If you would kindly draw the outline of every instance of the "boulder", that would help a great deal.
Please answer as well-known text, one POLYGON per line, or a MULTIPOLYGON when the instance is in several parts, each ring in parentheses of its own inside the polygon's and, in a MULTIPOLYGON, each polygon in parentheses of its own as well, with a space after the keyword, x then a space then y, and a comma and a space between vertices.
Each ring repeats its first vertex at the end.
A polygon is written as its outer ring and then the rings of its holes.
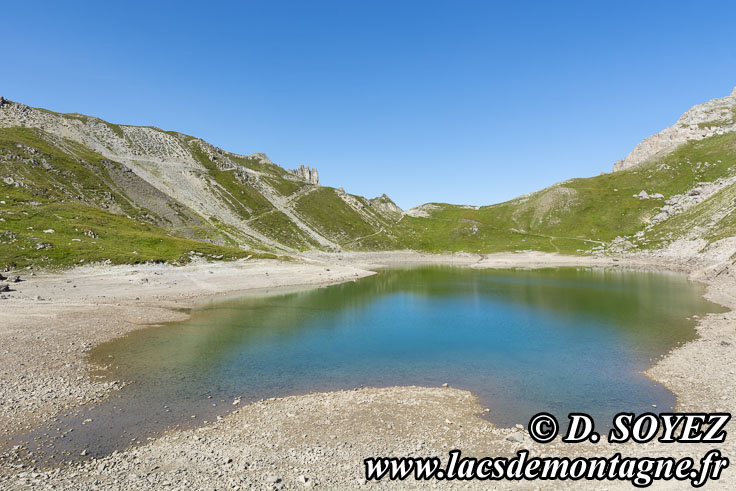
POLYGON ((506 440, 517 443, 523 443, 524 439, 523 435, 519 432, 513 432, 506 437, 506 440))

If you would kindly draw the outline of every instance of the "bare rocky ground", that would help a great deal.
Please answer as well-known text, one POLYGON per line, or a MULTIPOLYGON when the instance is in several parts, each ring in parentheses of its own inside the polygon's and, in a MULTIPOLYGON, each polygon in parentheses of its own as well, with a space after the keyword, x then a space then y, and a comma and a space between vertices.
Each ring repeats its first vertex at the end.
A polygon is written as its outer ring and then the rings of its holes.
MULTIPOLYGON (((534 443, 523 430, 497 428, 482 417, 484 410, 471 393, 453 388, 398 387, 313 394, 261 401, 240 407, 219 421, 194 429, 173 431, 147 444, 101 458, 53 469, 39 469, 28 463, 14 462, 12 449, 6 449, 0 462, 0 488, 97 489, 299 489, 312 486, 327 489, 356 489, 379 486, 400 488, 423 487, 488 488, 488 482, 364 482, 363 458, 374 456, 438 456, 446 461, 448 449, 460 448, 466 456, 509 456, 523 447, 535 455, 608 456, 618 451, 627 456, 701 456, 712 447, 698 444, 640 445, 534 443)), ((575 258, 537 253, 478 256, 461 254, 442 257, 406 252, 332 255, 313 254, 291 263, 268 261, 194 265, 179 269, 165 266, 88 267, 61 274, 27 275, 0 304, 0 434, 9 435, 69 407, 103 397, 112 387, 90 379, 84 353, 91 346, 147 324, 177 319, 185 315, 168 308, 190 306, 198 297, 232 293, 253 288, 272 288, 346 281, 370 274, 371 267, 419 264, 451 264, 476 267, 527 267, 581 265, 669 269, 691 273, 692 279, 708 283, 707 298, 733 309, 736 304, 736 270, 673 256, 644 255, 624 258, 575 258)), ((655 364, 648 374, 676 393, 679 411, 733 411, 736 394, 734 376, 736 369, 736 312, 710 315, 699 320, 699 339, 680 347, 655 364)), ((732 489, 736 484, 736 471, 729 467, 720 481, 708 483, 707 489, 732 489)), ((556 482, 554 487, 631 487, 626 483, 582 483, 556 482)), ((736 454, 732 437, 716 447, 732 460, 736 454)), ((500 483, 495 486, 537 489, 545 483, 500 483)), ((688 488, 688 483, 664 483, 654 488, 688 488)))
POLYGON ((95 381, 89 377, 85 354, 93 346, 147 325, 186 319, 186 314, 173 310, 191 307, 197 299, 209 296, 231 294, 252 289, 268 290, 292 286, 324 284, 352 280, 373 273, 350 266, 316 264, 259 260, 249 260, 230 263, 196 263, 182 268, 163 265, 81 267, 61 274, 17 272, 23 281, 12 284, 13 292, 2 294, 0 306, 0 436, 16 433, 56 414, 62 410, 99 399, 121 384, 95 381))

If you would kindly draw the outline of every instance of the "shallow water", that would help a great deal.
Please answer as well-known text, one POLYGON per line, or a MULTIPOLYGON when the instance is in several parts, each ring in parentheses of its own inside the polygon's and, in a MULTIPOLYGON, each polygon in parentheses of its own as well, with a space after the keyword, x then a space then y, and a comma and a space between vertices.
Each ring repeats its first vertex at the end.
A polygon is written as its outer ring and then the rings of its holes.
POLYGON ((73 457, 86 447, 94 456, 125 447, 133 439, 141 440, 173 425, 200 424, 232 409, 235 396, 244 402, 276 396, 367 386, 419 385, 439 386, 443 383, 477 393, 492 422, 505 426, 528 422, 530 416, 541 411, 552 412, 563 422, 568 412, 590 412, 603 429, 618 411, 670 410, 674 403, 673 394, 641 373, 659 356, 695 335, 689 316, 720 310, 702 298, 703 288, 679 275, 631 271, 563 268, 532 271, 499 271, 435 267, 384 271, 375 276, 340 285, 266 296, 260 294, 206 304, 193 310, 190 321, 139 330, 93 349, 91 362, 109 365, 102 375, 132 383, 101 404, 52 424, 76 428, 63 439, 55 439, 54 453, 65 450, 73 457))

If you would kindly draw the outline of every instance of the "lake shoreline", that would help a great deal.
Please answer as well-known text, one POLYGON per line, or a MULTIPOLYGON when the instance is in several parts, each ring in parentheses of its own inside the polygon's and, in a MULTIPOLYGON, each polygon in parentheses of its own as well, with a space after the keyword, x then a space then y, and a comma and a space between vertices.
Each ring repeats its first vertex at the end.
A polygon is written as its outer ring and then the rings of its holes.
MULTIPOLYGON (((385 253, 307 253, 290 262, 255 260, 226 263, 199 263, 177 268, 161 265, 119 266, 89 266, 62 273, 40 273, 33 277, 21 274, 24 280, 2 303, 0 337, 5 355, 0 360, 1 381, 0 436, 16 433, 60 412, 101 399, 121 385, 91 380, 85 354, 92 346, 148 325, 185 319, 187 314, 178 309, 187 309, 202 299, 252 290, 264 291, 297 286, 318 286, 359 279, 380 268, 437 264, 479 268, 530 268, 570 266, 631 268, 685 273, 708 286, 704 297, 730 309, 736 308, 736 283, 734 272, 697 260, 651 256, 605 257, 566 256, 534 252, 519 253, 434 255, 402 251, 385 253)), ((241 407, 220 421, 192 430, 172 431, 142 446, 101 459, 70 465, 50 479, 48 470, 29 477, 33 469, 12 467, 12 455, 0 460, 0 483, 22 486, 37 482, 72 487, 79 482, 79 471, 105 485, 112 485, 120 471, 137 475, 131 486, 151 486, 150 473, 158 485, 173 480, 169 456, 180 451, 194 456, 206 448, 223 454, 233 453, 232 462, 210 468, 207 458, 184 472, 190 483, 211 483, 213 479, 245 487, 304 486, 304 481, 330 486, 361 486, 362 458, 372 455, 445 455, 448 445, 476 455, 506 455, 522 447, 541 454, 606 455, 618 450, 626 454, 702 454, 700 445, 652 445, 626 446, 535 444, 519 430, 498 428, 477 416, 483 410, 470 392, 449 388, 398 387, 386 389, 365 389, 271 399, 241 407), (309 435, 316 416, 335 420, 324 435, 309 435), (291 467, 287 467, 274 449, 297 449, 291 467), (331 458, 317 458, 314 454, 316 447, 333 448, 331 458), (259 432, 272 435, 262 439, 247 421, 264 420, 259 432), (368 421, 393 421, 380 431, 371 428, 368 421), (135 458, 147 468, 157 466, 159 472, 136 471, 135 458), (287 427, 307 435, 300 440, 289 431, 289 439, 281 436, 287 427), (344 459, 344 469, 331 465, 329 459, 344 459), (506 439, 509 433, 519 433, 522 443, 506 439), (234 458, 250 455, 246 466, 234 458), (305 418, 300 424, 294 420, 296 412, 305 418), (247 442, 262 442, 262 448, 247 442), (436 407, 430 415, 425 408, 436 407)), ((736 388, 733 382, 736 315, 731 311, 724 314, 710 314, 698 320, 698 338, 670 352, 645 373, 677 395, 677 410, 727 411, 734 407, 736 388), (705 383, 698 373, 712 373, 705 383)), ((733 460, 733 446, 727 439, 721 450, 733 460)), ((718 485, 733 482, 729 468, 718 485)))

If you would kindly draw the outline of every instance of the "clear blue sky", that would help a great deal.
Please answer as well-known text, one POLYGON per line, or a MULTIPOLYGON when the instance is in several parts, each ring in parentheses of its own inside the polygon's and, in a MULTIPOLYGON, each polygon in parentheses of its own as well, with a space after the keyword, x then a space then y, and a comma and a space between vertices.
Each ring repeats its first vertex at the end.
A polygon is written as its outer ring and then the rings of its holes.
POLYGON ((483 2, 311 1, 283 2, 4 2, 1 13, 0 96, 57 111, 87 113, 116 123, 153 125, 198 136, 237 153, 265 152, 276 162, 290 168, 302 163, 319 168, 322 183, 372 197, 385 192, 404 208, 430 201, 477 204, 499 202, 570 177, 596 175, 627 154, 642 138, 667 126, 692 105, 729 94, 736 83, 735 2, 483 2))

